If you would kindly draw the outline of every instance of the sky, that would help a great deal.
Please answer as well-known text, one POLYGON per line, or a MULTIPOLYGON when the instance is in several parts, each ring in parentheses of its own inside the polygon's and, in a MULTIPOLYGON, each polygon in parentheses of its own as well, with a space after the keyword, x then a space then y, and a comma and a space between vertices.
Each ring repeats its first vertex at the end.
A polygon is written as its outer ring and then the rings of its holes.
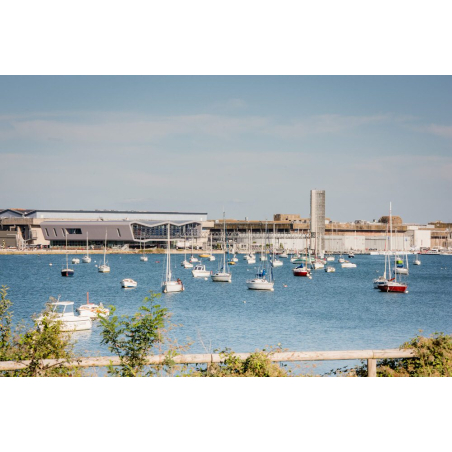
POLYGON ((2 167, 0 187, 0 208, 75 209, 105 209, 207 212, 210 219, 221 218, 224 207, 227 218, 272 219, 275 213, 289 213, 309 217, 310 189, 326 189, 326 216, 335 221, 372 220, 387 214, 392 201, 394 214, 402 217, 404 222, 452 221, 452 78, 447 76, 86 76, 0 76, 0 160, 2 167))

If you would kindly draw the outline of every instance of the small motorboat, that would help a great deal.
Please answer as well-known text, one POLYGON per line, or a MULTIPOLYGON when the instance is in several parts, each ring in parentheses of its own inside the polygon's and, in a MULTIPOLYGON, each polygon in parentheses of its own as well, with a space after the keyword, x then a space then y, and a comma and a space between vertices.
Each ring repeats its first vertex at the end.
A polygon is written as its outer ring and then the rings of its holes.
POLYGON ((78 258, 73 258, 71 262, 73 263, 71 264, 78 264, 80 263, 80 259, 78 258))
POLYGON ((148 257, 143 255, 143 256, 140 257, 140 261, 146 262, 148 261, 148 257))
POLYGON ((236 261, 232 260, 230 261, 228 261, 228 265, 236 265, 236 261))
MULTIPOLYGON (((40 316, 35 320, 39 329, 42 331, 44 327, 43 321, 46 316, 50 322, 61 322, 61 332, 71 332, 75 331, 88 330, 92 328, 92 321, 90 317, 86 316, 75 316, 73 309, 74 302, 70 301, 60 301, 59 300, 50 303, 51 308, 51 312, 45 315, 40 316)), ((55 300, 53 297, 51 300, 55 300)))
POLYGON ((247 259, 248 264, 255 264, 256 262, 256 260, 254 256, 247 259))
POLYGON ((355 256, 353 252, 350 252, 348 255, 349 258, 355 258, 355 256))
POLYGON ((210 258, 210 254, 202 253, 204 254, 199 254, 199 257, 202 258, 210 258))
POLYGON ((345 260, 341 265, 342 268, 355 268, 358 266, 355 264, 345 260))
POLYGON ((326 259, 326 261, 330 262, 334 262, 335 261, 335 257, 333 256, 328 256, 326 259))
POLYGON ((215 261, 215 256, 212 254, 208 256, 208 260, 211 261, 215 261))
POLYGON ((121 280, 121 286, 124 288, 133 288, 137 287, 137 282, 132 279, 128 278, 121 280))
POLYGON ((197 264, 192 271, 193 278, 194 277, 207 277, 211 275, 211 271, 206 270, 206 269, 205 265, 199 264, 197 264))
POLYGON ((331 266, 327 266, 326 268, 325 266, 325 272, 332 273, 330 272, 334 272, 336 271, 335 267, 331 266))
POLYGON ((234 253, 234 257, 233 255, 232 261, 236 263, 237 261, 238 263, 238 259, 236 255, 234 253))

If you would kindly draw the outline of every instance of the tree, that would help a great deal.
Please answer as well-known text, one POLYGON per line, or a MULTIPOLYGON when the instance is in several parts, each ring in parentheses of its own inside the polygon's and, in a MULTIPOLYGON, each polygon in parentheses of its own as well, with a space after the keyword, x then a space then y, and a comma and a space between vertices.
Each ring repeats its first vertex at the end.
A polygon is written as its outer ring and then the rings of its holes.
POLYGON ((115 315, 116 309, 114 306, 110 306, 110 317, 99 318, 102 326, 102 344, 108 345, 110 351, 120 358, 120 365, 116 367, 110 365, 108 368, 108 374, 115 376, 125 376, 129 377, 146 376, 152 376, 156 370, 149 368, 146 358, 157 344, 164 341, 162 331, 169 317, 168 310, 153 302, 162 294, 150 292, 150 296, 144 299, 144 303, 133 316, 124 315, 120 316, 115 315))

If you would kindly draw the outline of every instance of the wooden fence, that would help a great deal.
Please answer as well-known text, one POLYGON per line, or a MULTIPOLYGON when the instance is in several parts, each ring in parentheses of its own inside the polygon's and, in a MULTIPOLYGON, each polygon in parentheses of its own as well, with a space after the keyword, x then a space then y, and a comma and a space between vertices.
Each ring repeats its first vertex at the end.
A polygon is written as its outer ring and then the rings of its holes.
MULTIPOLYGON (((362 350, 328 351, 294 352, 270 353, 268 358, 274 362, 326 361, 329 360, 367 360, 368 368, 368 377, 376 377, 376 359, 415 358, 414 350, 386 349, 381 350, 362 350)), ((206 364, 219 363, 223 361, 224 357, 219 354, 182 354, 174 357, 173 360, 176 364, 206 364)), ((120 365, 120 360, 116 357, 88 357, 72 362, 61 363, 66 367, 104 367, 110 365, 120 365)), ((10 371, 23 369, 28 366, 29 361, 4 361, 0 363, 0 371, 10 371)), ((164 363, 166 355, 154 355, 146 357, 149 365, 158 365, 164 363)), ((50 366, 58 364, 59 360, 51 359, 44 359, 41 363, 46 366, 50 366)), ((251 355, 251 353, 234 353, 235 356, 245 359, 251 355)))

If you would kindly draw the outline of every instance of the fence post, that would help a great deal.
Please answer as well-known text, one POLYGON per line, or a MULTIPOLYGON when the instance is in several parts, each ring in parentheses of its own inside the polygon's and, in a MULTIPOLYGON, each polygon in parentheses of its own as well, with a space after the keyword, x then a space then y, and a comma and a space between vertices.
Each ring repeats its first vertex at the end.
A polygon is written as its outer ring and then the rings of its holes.
POLYGON ((367 361, 368 375, 366 376, 371 377, 375 377, 377 376, 376 371, 376 359, 368 359, 367 361))

